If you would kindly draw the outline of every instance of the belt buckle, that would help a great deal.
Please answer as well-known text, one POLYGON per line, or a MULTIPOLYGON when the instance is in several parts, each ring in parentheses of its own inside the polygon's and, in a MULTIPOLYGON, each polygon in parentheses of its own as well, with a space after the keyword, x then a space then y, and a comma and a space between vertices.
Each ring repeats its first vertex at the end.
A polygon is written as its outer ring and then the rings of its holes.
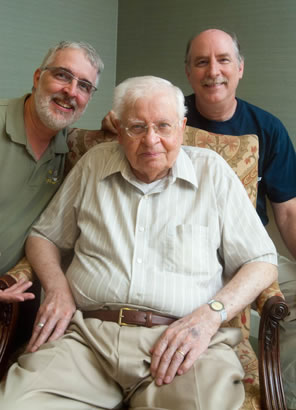
POLYGON ((120 309, 119 314, 118 325, 121 326, 125 326, 136 327, 137 325, 130 324, 126 323, 123 322, 124 316, 123 311, 127 310, 134 311, 138 311, 138 309, 131 308, 125 307, 121 308, 120 309))

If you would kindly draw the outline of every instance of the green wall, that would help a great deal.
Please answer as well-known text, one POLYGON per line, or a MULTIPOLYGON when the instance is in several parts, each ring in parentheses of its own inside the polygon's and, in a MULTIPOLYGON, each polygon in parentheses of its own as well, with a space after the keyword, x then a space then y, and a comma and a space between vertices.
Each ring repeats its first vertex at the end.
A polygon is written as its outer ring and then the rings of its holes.
POLYGON ((95 47, 104 61, 105 67, 99 86, 82 119, 77 122, 76 126, 92 129, 100 128, 100 121, 110 108, 112 99, 112 94, 115 83, 116 71, 117 26, 118 0, 0 0, 0 50, 1 54, 0 75, 1 80, 0 91, 0 98, 13 98, 31 91, 33 73, 40 64, 49 47, 62 40, 78 40, 87 41, 95 47))
POLYGON ((211 26, 237 32, 245 59, 245 73, 238 90, 238 96, 271 112, 280 118, 287 128, 296 147, 296 45, 296 0, 209 0, 205 1, 197 0, 119 0, 119 9, 117 55, 117 83, 131 76, 150 74, 166 78, 180 87, 186 95, 192 92, 184 73, 184 53, 187 41, 194 34, 211 26))

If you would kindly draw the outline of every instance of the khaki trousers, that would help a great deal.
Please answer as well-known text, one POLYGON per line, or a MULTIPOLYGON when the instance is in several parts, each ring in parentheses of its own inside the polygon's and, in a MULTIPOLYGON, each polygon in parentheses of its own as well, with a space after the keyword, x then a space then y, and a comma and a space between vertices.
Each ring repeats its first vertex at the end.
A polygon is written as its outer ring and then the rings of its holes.
POLYGON ((81 312, 77 311, 66 335, 57 341, 45 344, 37 353, 21 355, 19 362, 10 368, 6 381, 1 384, 0 393, 0 408, 7 410, 60 410, 117 409, 122 407, 123 399, 129 408, 136 410, 152 409, 191 410, 232 410, 239 409, 244 400, 244 389, 242 381, 244 373, 240 363, 232 348, 241 338, 239 329, 223 328, 214 337, 208 350, 196 361, 194 366, 187 374, 175 377, 172 383, 161 387, 156 386, 149 373, 150 359, 149 350, 167 326, 154 327, 150 329, 143 327, 120 327, 115 323, 105 322, 95 319, 83 319, 81 312))

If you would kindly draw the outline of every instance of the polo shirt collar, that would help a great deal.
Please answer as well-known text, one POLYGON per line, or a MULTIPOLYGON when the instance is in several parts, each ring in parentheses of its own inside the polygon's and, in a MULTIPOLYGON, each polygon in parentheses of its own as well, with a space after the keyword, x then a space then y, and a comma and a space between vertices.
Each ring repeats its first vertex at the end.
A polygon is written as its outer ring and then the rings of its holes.
MULTIPOLYGON (((24 121, 24 106, 26 98, 30 96, 30 94, 23 95, 23 97, 11 100, 8 105, 7 109, 6 130, 7 134, 13 142, 27 146, 27 139, 24 121)), ((55 137, 52 139, 50 144, 54 153, 59 154, 63 154, 68 152, 69 150, 66 140, 67 138, 67 129, 63 129, 57 133, 55 137)))

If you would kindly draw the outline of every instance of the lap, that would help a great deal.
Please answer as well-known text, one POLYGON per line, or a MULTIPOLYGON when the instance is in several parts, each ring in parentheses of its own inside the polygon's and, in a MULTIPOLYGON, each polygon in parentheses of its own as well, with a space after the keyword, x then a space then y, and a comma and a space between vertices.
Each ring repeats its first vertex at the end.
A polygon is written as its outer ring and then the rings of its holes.
POLYGON ((176 377, 171 384, 157 387, 150 375, 150 348, 164 330, 164 326, 150 329, 141 327, 135 328, 120 327, 113 323, 101 322, 95 319, 83 320, 79 312, 74 318, 70 332, 57 342, 49 343, 37 352, 20 356, 18 364, 13 365, 8 374, 6 382, 2 384, 0 392, 0 401, 6 410, 44 410, 58 408, 75 410, 100 409, 112 409, 120 406, 124 396, 133 409, 165 409, 178 410, 183 407, 187 410, 207 409, 235 409, 241 407, 236 403, 242 403, 244 399, 244 389, 242 384, 243 370, 231 346, 235 329, 225 329, 225 333, 219 331, 215 336, 209 349, 196 361, 195 365, 187 374, 176 377))

